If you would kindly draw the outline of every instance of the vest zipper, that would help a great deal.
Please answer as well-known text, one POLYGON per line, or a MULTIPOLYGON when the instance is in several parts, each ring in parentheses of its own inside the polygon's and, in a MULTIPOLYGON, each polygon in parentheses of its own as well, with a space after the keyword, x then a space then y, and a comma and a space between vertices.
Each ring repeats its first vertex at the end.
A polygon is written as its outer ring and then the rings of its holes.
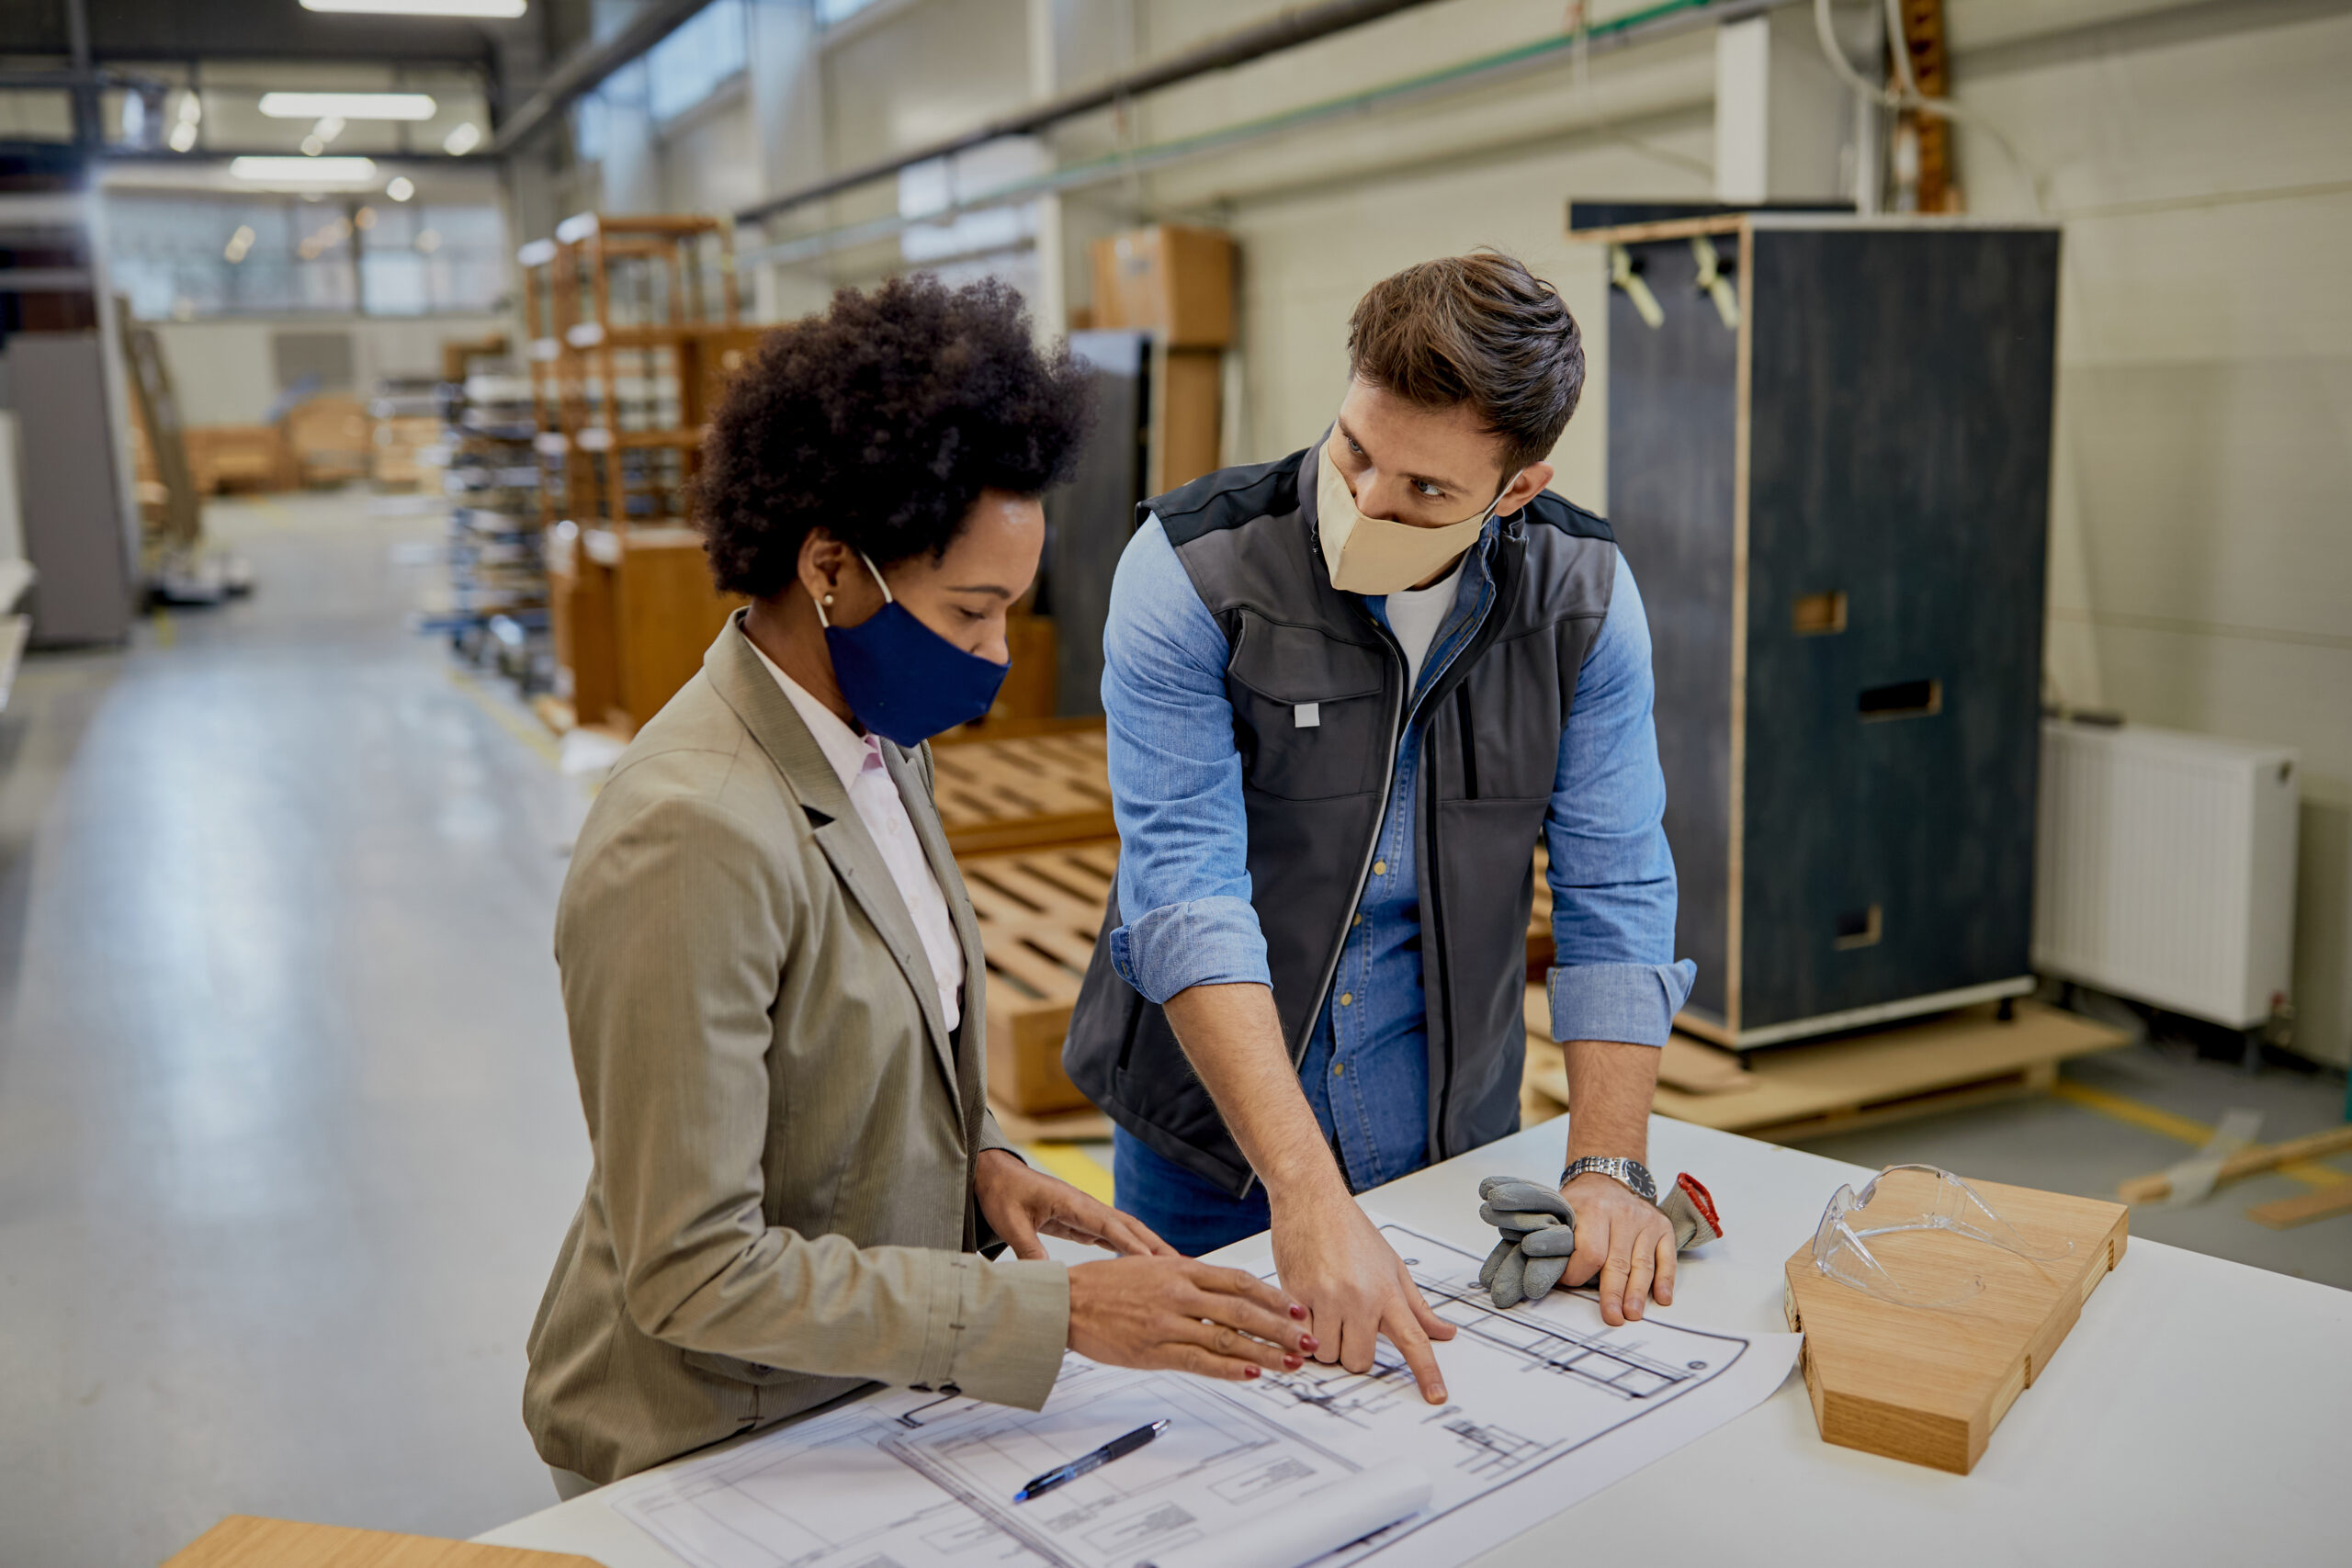
POLYGON ((1460 750, 1465 798, 1475 800, 1479 796, 1472 705, 1466 681, 1455 688, 1460 750))
MULTIPOLYGON (((1363 854, 1347 913, 1319 985, 1315 1005, 1306 1016, 1299 1038, 1291 1044, 1290 1058, 1295 1077, 1302 1065, 1316 1026, 1325 1010, 1351 926, 1353 914, 1360 906, 1385 820, 1385 801, 1395 781, 1396 751, 1403 729, 1407 694, 1400 681, 1398 699, 1392 707, 1391 722, 1385 749, 1385 771, 1380 794, 1381 805, 1363 854)), ((1372 623, 1399 673, 1406 668, 1400 646, 1375 619, 1372 623)), ((1258 1175, 1252 1168, 1238 1196, 1245 1200, 1257 1184, 1258 1175)))
MULTIPOLYGON (((1451 992, 1451 970, 1442 942, 1431 942, 1426 933, 1444 930, 1442 884, 1436 873, 1440 856, 1436 794, 1425 789, 1421 802, 1425 810, 1424 855, 1418 858, 1429 866, 1430 906, 1423 925, 1424 985, 1426 989, 1433 953, 1445 1026, 1442 1081, 1433 1087, 1433 1137, 1435 1162, 1451 1156, 1445 1134, 1456 1063, 1456 1043, 1451 992)), ((1499 538, 1487 587, 1487 606, 1464 643, 1433 677, 1429 696, 1442 701, 1436 685, 1482 654, 1493 643, 1494 613, 1503 596, 1509 562, 1499 538)), ((1452 689, 1461 695, 1465 764, 1474 765, 1471 753, 1473 743, 1466 727, 1469 711, 1466 682, 1452 689)), ((1423 736, 1423 771, 1426 774, 1427 736, 1423 736)))

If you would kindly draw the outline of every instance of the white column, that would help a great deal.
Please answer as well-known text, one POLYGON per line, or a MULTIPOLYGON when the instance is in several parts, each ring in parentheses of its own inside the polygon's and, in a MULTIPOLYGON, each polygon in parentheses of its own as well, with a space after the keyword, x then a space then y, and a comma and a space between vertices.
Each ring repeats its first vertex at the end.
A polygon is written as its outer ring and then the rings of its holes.
MULTIPOLYGON (((821 178, 826 168, 820 36, 813 0, 751 0, 748 80, 762 195, 775 196, 821 178)), ((759 266, 752 278, 753 314, 761 321, 786 320, 825 308, 830 290, 820 264, 799 267, 759 266)), ((825 214, 824 205, 817 204, 784 215, 765 225, 767 235, 741 234, 738 247, 748 249, 794 228, 818 225, 825 214)))
MULTIPOLYGON (((1860 105, 1822 56, 1810 5, 1797 5, 1723 25, 1716 29, 1715 197, 1730 204, 1852 199, 1866 155, 1858 154, 1854 131, 1860 105)), ((1876 41, 1866 57, 1856 49, 1864 26, 1874 41, 1882 37, 1873 3, 1866 16, 1850 8, 1838 18, 1842 40, 1857 58, 1875 58, 1876 41)), ((1861 139, 1866 150, 1875 136, 1861 139)))

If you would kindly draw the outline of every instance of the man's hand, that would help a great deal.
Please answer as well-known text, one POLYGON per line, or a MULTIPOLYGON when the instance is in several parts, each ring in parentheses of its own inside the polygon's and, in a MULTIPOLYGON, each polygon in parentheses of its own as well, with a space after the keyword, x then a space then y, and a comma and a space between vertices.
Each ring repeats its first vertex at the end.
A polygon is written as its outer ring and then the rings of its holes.
POLYGON ((1427 1401, 1438 1404, 1447 1398, 1429 1340, 1452 1338, 1455 1329, 1430 1312, 1400 1260, 1350 1195, 1286 1053, 1271 991, 1261 984, 1198 985, 1168 999, 1167 1019, 1268 1194, 1274 1254, 1283 1288, 1307 1309, 1317 1358, 1361 1373, 1372 1370, 1376 1337, 1385 1334, 1403 1355, 1427 1401))
POLYGON ((1120 1258, 1073 1266, 1069 1270, 1069 1348, 1102 1363, 1150 1370, 1176 1370, 1234 1382, 1256 1379, 1263 1370, 1296 1370, 1317 1344, 1305 1326, 1305 1310, 1273 1286, 1247 1272, 1174 1257, 1120 1258))
POLYGON ((1363 1374, 1373 1369, 1375 1337, 1385 1335, 1403 1357, 1427 1402, 1442 1404, 1448 1397, 1430 1341, 1452 1339, 1456 1326, 1438 1317, 1426 1303, 1403 1262, 1345 1190, 1334 1184, 1305 1198, 1270 1193, 1273 1250, 1283 1288, 1306 1309, 1317 1359, 1363 1374))
POLYGON ((1563 1282, 1572 1288, 1598 1281, 1599 1304, 1605 1323, 1612 1326, 1640 1319, 1652 1294, 1660 1304, 1671 1304, 1677 1253, 1673 1223, 1655 1205, 1645 1201, 1614 1178, 1597 1171, 1586 1171, 1560 1189, 1575 1217, 1576 1244, 1563 1282))
POLYGON ((993 1148, 981 1151, 975 1167, 974 1194, 983 1217, 1019 1259, 1038 1260, 1047 1258, 1040 1235, 1081 1242, 1126 1256, 1178 1256, 1173 1248, 1139 1222, 1061 1180, 1036 1170, 1006 1150, 993 1148))

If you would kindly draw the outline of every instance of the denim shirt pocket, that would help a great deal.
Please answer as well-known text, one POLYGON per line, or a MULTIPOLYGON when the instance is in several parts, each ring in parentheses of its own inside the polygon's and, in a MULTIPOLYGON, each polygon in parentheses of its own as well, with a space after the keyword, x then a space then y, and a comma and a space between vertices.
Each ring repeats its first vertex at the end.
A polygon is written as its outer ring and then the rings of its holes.
POLYGON ((1385 689, 1389 656, 1378 646, 1336 639, 1320 629, 1265 620, 1244 611, 1228 661, 1226 679, 1246 789, 1287 800, 1318 800, 1362 795, 1380 788, 1391 741, 1385 689))

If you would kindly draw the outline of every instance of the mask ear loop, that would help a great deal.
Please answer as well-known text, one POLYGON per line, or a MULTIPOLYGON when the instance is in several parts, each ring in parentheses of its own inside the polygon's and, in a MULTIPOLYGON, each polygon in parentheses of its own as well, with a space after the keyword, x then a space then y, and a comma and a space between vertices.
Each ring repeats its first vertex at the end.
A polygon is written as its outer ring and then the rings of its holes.
POLYGON ((895 604, 895 599, 886 581, 869 557, 861 550, 858 554, 882 592, 886 606, 895 604))

